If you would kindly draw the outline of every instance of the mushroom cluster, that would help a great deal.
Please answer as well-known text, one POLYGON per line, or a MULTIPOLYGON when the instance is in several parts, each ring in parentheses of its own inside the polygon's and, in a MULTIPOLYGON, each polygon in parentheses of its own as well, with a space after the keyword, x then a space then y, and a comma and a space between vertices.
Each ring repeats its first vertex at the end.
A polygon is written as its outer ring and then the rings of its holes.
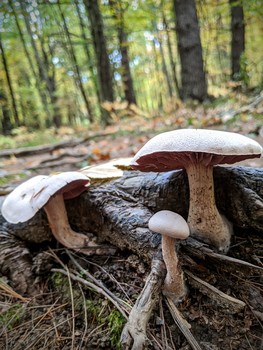
POLYGON ((181 129, 162 133, 149 140, 137 153, 132 160, 131 165, 133 169, 148 172, 162 172, 180 169, 185 169, 188 175, 189 189, 189 212, 187 221, 189 225, 191 234, 204 242, 209 243, 221 252, 226 253, 229 249, 232 230, 232 225, 217 209, 215 201, 213 175, 213 166, 223 164, 232 164, 250 158, 259 158, 262 154, 262 147, 255 141, 245 136, 236 133, 220 131, 200 129, 181 129))
POLYGON ((42 208, 45 210, 52 233, 59 242, 66 247, 76 249, 82 249, 92 244, 84 234, 77 233, 72 230, 69 224, 66 210, 64 200, 76 197, 86 190, 90 183, 89 178, 79 172, 66 172, 48 176, 44 175, 39 175, 31 178, 14 189, 6 198, 1 209, 3 217, 9 222, 16 224, 20 222, 26 222, 31 218, 42 208))

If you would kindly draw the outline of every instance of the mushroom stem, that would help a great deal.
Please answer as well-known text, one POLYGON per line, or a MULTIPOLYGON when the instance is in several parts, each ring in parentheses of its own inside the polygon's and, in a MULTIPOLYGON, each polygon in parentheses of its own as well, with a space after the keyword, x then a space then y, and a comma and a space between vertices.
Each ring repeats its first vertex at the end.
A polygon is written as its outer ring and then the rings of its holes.
POLYGON ((90 241, 88 237, 82 234, 74 232, 71 228, 69 224, 63 196, 62 194, 57 194, 52 197, 44 207, 44 209, 47 215, 49 224, 52 232, 56 239, 63 245, 68 248, 79 249, 81 248, 97 246, 97 244, 90 241))
POLYGON ((213 170, 213 166, 207 166, 200 163, 193 164, 193 163, 186 168, 189 184, 190 198, 190 204, 188 217, 187 221, 189 225, 191 234, 201 239, 201 240, 214 246, 221 252, 225 252, 229 249, 232 232, 232 226, 226 218, 220 214, 216 206, 214 192, 213 170))
POLYGON ((162 252, 164 261, 166 265, 167 272, 164 283, 163 292, 164 295, 168 296, 176 303, 180 302, 183 299, 187 292, 183 277, 183 273, 179 267, 177 254, 175 248, 175 239, 171 237, 166 235, 162 235, 162 252))

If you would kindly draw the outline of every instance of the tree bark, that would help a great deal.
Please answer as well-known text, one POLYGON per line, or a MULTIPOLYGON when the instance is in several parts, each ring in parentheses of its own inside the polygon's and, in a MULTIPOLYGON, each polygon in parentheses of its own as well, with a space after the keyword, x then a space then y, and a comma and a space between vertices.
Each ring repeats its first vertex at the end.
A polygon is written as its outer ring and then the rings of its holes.
POLYGON ((170 37, 170 31, 165 15, 164 10, 162 14, 163 25, 166 33, 167 41, 168 52, 171 69, 172 73, 173 80, 178 98, 180 95, 180 91, 179 84, 176 71, 176 64, 175 60, 173 56, 172 45, 170 37))
POLYGON ((88 119, 92 122, 94 121, 93 118, 93 114, 91 106, 91 104, 88 97, 82 82, 80 69, 77 62, 77 58, 74 49, 72 41, 70 35, 66 19, 62 10, 61 5, 59 0, 57 3, 58 4, 59 12, 63 22, 63 25, 67 40, 69 48, 69 52, 73 66, 73 69, 75 73, 74 80, 75 78, 75 83, 77 87, 80 91, 85 104, 86 110, 88 115, 88 119))
MULTIPOLYGON (((101 186, 91 186, 87 191, 77 198, 67 201, 66 206, 71 227, 78 232, 96 235, 99 242, 108 242, 122 250, 129 250, 133 252, 146 262, 150 263, 160 244, 160 235, 151 232, 148 228, 148 222, 153 213, 165 209, 172 210, 187 218, 189 193, 187 177, 185 171, 177 171, 165 173, 143 173, 134 171, 125 173, 121 178, 101 186)), ((263 169, 257 169, 242 167, 214 167, 214 173, 215 191, 217 207, 234 225, 235 229, 239 228, 249 228, 249 231, 261 235, 263 234, 263 169)), ((12 247, 16 236, 21 250, 26 251, 27 245, 38 244, 42 245, 46 242, 54 242, 44 211, 40 211, 28 222, 15 225, 8 223, 0 215, 0 230, 6 242, 2 239, 0 246, 0 251, 4 247, 0 255, 5 256, 9 240, 12 247)), ((184 251, 188 254, 198 255, 203 253, 200 249, 202 243, 193 246, 189 238, 184 244, 184 251)), ((10 266, 6 267, 4 261, 0 261, 1 269, 14 271, 15 267, 10 266)), ((22 262, 28 265, 28 254, 26 254, 26 262, 22 262)), ((15 265, 19 264, 18 260, 12 260, 15 265)))
POLYGON ((87 59, 87 63, 89 70, 94 89, 96 92, 97 100, 100 104, 100 95, 98 83, 97 78, 94 67, 90 51, 89 45, 89 41, 86 34, 85 29, 84 21, 82 17, 82 14, 80 9, 80 5, 78 1, 79 0, 74 0, 78 16, 81 31, 81 35, 83 42, 83 46, 87 59))
POLYGON ((130 68, 128 37, 125 28, 124 17, 124 13, 125 9, 122 7, 124 6, 121 1, 117 0, 110 0, 110 4, 113 14, 113 16, 116 22, 117 31, 119 44, 119 48, 121 55, 121 73, 124 91, 125 98, 128 104, 136 104, 136 100, 135 93, 133 85, 133 81, 130 68))
MULTIPOLYGON (((97 63, 97 68, 100 86, 101 102, 108 101, 113 102, 114 98, 114 94, 112 82, 112 77, 110 63, 107 51, 105 34, 104 33, 104 28, 103 21, 98 2, 98 0, 85 0, 84 4, 87 10, 88 15, 90 22, 90 27, 97 63)), ((103 110, 102 121, 106 124, 110 124, 110 117, 109 113, 103 110)))
POLYGON ((196 99, 202 102, 207 96, 207 87, 206 78, 203 65, 202 49, 200 37, 200 33, 195 2, 194 0, 174 0, 174 9, 176 17, 176 30, 178 43, 178 47, 181 63, 181 82, 180 97, 184 100, 188 98, 196 99))
POLYGON ((33 74, 35 81, 35 85, 39 95, 40 96, 43 108, 47 116, 49 114, 48 103, 47 99, 46 92, 41 88, 38 76, 34 66, 33 61, 28 49, 24 36, 21 26, 19 22, 19 19, 13 3, 12 0, 8 0, 8 3, 12 10, 14 15, 15 21, 18 31, 23 47, 25 54, 29 64, 30 69, 33 74))
POLYGON ((161 58, 162 64, 162 68, 163 74, 165 78, 167 84, 167 88, 169 96, 170 97, 174 96, 173 95, 173 91, 172 86, 170 79, 170 78, 167 67, 165 59, 165 56, 163 48, 162 39, 161 41, 160 36, 158 36, 158 40, 159 44, 161 58))
MULTIPOLYGON (((20 5, 22 10, 24 22, 29 36, 32 47, 35 60, 38 71, 39 79, 40 82, 44 83, 52 108, 52 115, 50 119, 46 121, 47 126, 50 126, 50 123, 54 124, 57 128, 61 126, 61 122, 62 118, 61 116, 60 109, 57 103, 57 98, 56 87, 54 66, 52 73, 49 72, 50 64, 50 60, 44 47, 43 38, 40 37, 40 43, 42 54, 41 54, 39 49, 36 44, 31 27, 29 16, 27 11, 27 7, 28 3, 24 2, 23 0, 19 0, 20 5)), ((50 46, 49 49, 50 52, 50 46)))
POLYGON ((243 7, 240 1, 238 4, 236 0, 230 0, 231 16, 231 69, 231 75, 232 79, 237 81, 240 80, 241 66, 241 59, 242 55, 245 50, 245 31, 244 16, 243 7))
POLYGON ((8 107, 8 100, 3 87, 4 85, 2 79, 0 79, 0 104, 2 111, 2 115, 1 122, 2 128, 1 128, 3 135, 10 135, 12 130, 12 125, 10 111, 8 107))
POLYGON ((11 98, 14 116, 15 121, 17 128, 20 124, 20 123, 17 105, 14 90, 12 84, 11 77, 5 53, 4 46, 2 41, 1 32, 0 33, 0 54, 6 77, 6 79, 10 94, 11 98))
MULTIPOLYGON (((148 220, 154 212, 165 209, 174 211, 186 218, 188 213, 188 202, 189 194, 187 177, 184 171, 176 171, 165 173, 144 173, 134 171, 126 173, 119 179, 97 187, 92 186, 83 194, 77 198, 66 202, 70 223, 80 231, 97 233, 100 240, 106 240, 122 249, 129 248, 149 257, 150 249, 155 249, 160 242, 159 235, 151 233, 148 228, 148 220)), ((224 215, 237 227, 254 229, 263 235, 263 184, 262 180, 263 168, 233 167, 214 167, 215 194, 217 206, 220 212, 224 215)), ((0 219, 0 225, 15 233, 22 240, 39 243, 52 238, 45 216, 42 212, 26 223, 14 225, 5 222, 3 218, 0 219)))

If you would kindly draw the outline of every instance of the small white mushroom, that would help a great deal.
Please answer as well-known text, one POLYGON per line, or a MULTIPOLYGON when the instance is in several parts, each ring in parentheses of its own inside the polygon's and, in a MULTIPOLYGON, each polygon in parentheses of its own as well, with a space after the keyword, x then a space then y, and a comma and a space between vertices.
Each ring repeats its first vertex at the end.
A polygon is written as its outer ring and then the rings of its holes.
POLYGON ((151 171, 160 172, 169 171, 179 169, 185 169, 187 173, 189 185, 189 206, 188 223, 190 227, 191 234, 199 239, 212 245, 220 251, 226 253, 229 249, 232 230, 232 225, 225 217, 218 212, 215 201, 213 175, 213 166, 219 164, 232 164, 250 158, 259 158, 262 154, 262 147, 255 141, 242 135, 235 133, 220 131, 200 129, 180 129, 159 134, 151 139, 137 152, 132 161, 131 165, 134 169, 147 172, 151 171))
POLYGON ((89 241, 88 237, 82 234, 74 232, 69 225, 64 199, 68 199, 76 197, 86 190, 90 183, 89 179, 84 175, 78 172, 65 172, 54 175, 47 176, 43 175, 36 176, 28 180, 17 187, 6 198, 1 209, 3 217, 9 222, 15 224, 28 221, 31 218, 42 208, 45 210, 52 233, 59 242, 66 247, 76 249, 80 249, 97 244, 89 241))
POLYGON ((154 214, 150 219, 148 225, 150 230, 151 230, 162 235, 162 252, 164 261, 166 265, 167 272, 166 277, 164 283, 163 293, 171 298, 176 303, 182 300, 185 296, 187 292, 183 276, 183 273, 179 265, 178 260, 177 254, 175 248, 175 241, 178 239, 182 240, 187 238, 190 233, 189 227, 183 217, 178 214, 168 210, 163 210, 154 214))

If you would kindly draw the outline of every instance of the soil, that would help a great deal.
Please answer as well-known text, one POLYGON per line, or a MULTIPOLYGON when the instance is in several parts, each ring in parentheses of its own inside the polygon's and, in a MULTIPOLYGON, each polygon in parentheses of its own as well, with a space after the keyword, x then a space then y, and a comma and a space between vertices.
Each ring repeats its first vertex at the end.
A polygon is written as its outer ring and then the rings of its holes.
MULTIPOLYGON (((72 279, 68 272, 74 273, 83 279, 87 279, 84 273, 71 260, 64 249, 58 246, 30 246, 34 262, 34 268, 37 276, 33 296, 16 295, 12 289, 5 288, 7 282, 12 285, 3 275, 0 291, 0 349, 17 350, 57 349, 61 350, 100 349, 120 349, 119 341, 122 329, 126 321, 111 301, 94 289, 72 279), (69 275, 64 275, 53 269, 64 269, 69 275)), ((190 330, 203 350, 263 350, 263 279, 262 270, 252 270, 242 267, 232 267, 219 265, 216 261, 205 261, 190 257, 188 261, 192 264, 191 272, 223 292, 242 301, 246 304, 243 310, 236 313, 225 307, 214 303, 212 299, 197 288, 191 285, 185 275, 189 291, 187 296, 178 308, 191 327, 190 330)), ((117 297, 129 305, 133 305, 142 289, 151 268, 130 251, 117 251, 114 256, 93 256, 88 258, 81 255, 74 255, 79 264, 97 280, 101 282, 117 297)), ((132 156, 153 134, 152 132, 144 133, 142 128, 141 134, 101 137, 94 141, 75 147, 74 152, 80 154, 84 152, 89 155, 89 164, 126 156, 132 156)), ((190 345, 173 320, 161 294, 160 299, 150 319, 148 329, 149 349, 184 350, 191 349, 190 345)), ((5 172, 15 174, 25 172, 26 177, 57 171, 78 170, 84 163, 73 157, 64 157, 64 164, 43 168, 38 167, 44 161, 70 151, 72 153, 74 149, 62 149, 51 154, 35 155, 16 159, 5 164, 5 172)), ((263 240, 253 232, 239 230, 235 234, 230 251, 228 255, 263 268, 263 240)), ((263 167, 263 159, 258 159, 242 163, 250 166, 263 167)), ((19 176, 12 178, 12 184, 23 181, 19 176)), ((263 144, 261 135, 255 134, 256 139, 263 144)))
MULTIPOLYGON (((81 283, 74 282, 70 277, 64 276, 57 272, 51 272, 50 268, 65 266, 71 271, 76 271, 76 266, 70 261, 63 249, 58 250, 53 248, 41 247, 40 260, 45 256, 42 274, 36 282, 36 296, 32 297, 27 301, 21 302, 10 294, 2 291, 1 296, 1 313, 0 317, 1 327, 0 348, 13 350, 38 349, 118 349, 120 336, 125 320, 109 300, 81 283)), ((199 343, 202 349, 222 349, 245 350, 249 349, 258 350, 262 348, 263 297, 262 292, 262 272, 249 272, 249 270, 238 268, 229 273, 229 268, 218 267, 216 263, 209 263, 195 259, 191 272, 205 281, 216 287, 221 291, 247 303, 243 311, 236 313, 222 306, 215 304, 212 299, 187 283, 189 291, 186 298, 178 307, 184 317, 191 326, 191 332, 199 343)), ((75 257, 83 268, 104 284, 113 294, 132 306, 144 286, 144 282, 149 272, 149 266, 145 265, 138 257, 130 252, 118 252, 112 257, 93 257, 88 259, 83 256, 75 257)), ((187 341, 175 324, 161 296, 160 300, 150 319, 148 336, 151 341, 148 349, 191 349, 187 341)), ((258 265, 263 255, 263 244, 262 239, 255 235, 249 236, 247 232, 238 232, 235 238, 229 255, 258 265)))

